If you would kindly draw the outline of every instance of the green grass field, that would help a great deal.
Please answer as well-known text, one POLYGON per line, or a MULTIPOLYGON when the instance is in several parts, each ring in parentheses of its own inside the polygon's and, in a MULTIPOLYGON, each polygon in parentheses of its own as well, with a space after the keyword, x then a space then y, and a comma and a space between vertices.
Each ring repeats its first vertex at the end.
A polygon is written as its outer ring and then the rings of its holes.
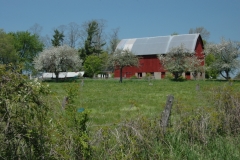
MULTIPOLYGON (((66 87, 72 86, 77 90, 74 104, 78 108, 83 108, 86 110, 90 111, 90 124, 99 125, 104 125, 116 123, 123 120, 136 117, 136 116, 143 115, 150 118, 151 117, 159 116, 165 106, 167 96, 171 94, 175 98, 173 107, 179 103, 184 106, 194 107, 208 105, 204 98, 208 95, 211 88, 229 85, 229 83, 225 81, 189 81, 177 82, 166 80, 155 80, 151 81, 152 85, 151 86, 147 80, 124 80, 123 83, 119 83, 118 80, 110 79, 103 80, 93 79, 85 79, 83 87, 81 85, 81 81, 73 82, 62 82, 58 83, 52 82, 45 82, 50 85, 50 89, 54 92, 52 99, 60 108, 64 96, 67 96, 66 87), (200 90, 195 89, 198 83, 200 87, 200 90)), ((233 85, 236 90, 240 91, 240 82, 234 82, 233 85)))
POLYGON ((91 157, 94 159, 183 159, 239 159, 240 155, 240 148, 239 144, 240 138, 238 134, 239 126, 238 122, 239 116, 238 112, 239 104, 240 82, 234 81, 232 84, 227 81, 188 81, 178 82, 167 80, 152 80, 150 86, 148 81, 143 79, 142 80, 132 79, 125 80, 121 83, 115 79, 107 79, 103 80, 95 79, 84 79, 84 86, 81 85, 81 80, 74 82, 43 82, 50 85, 52 93, 49 97, 56 112, 58 115, 61 108, 63 97, 69 95, 73 97, 74 102, 70 104, 77 108, 83 108, 89 112, 89 118, 87 125, 89 136, 89 142, 93 150, 91 157), (165 106, 167 98, 170 94, 174 96, 174 100, 170 123, 168 127, 167 134, 161 136, 162 129, 159 125, 161 114, 165 106), (196 85, 200 86, 198 91, 196 85))

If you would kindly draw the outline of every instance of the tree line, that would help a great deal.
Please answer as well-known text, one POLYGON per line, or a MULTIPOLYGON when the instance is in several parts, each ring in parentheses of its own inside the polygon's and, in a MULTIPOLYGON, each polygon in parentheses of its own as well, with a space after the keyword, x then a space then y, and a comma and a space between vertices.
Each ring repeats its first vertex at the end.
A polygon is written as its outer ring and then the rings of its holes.
POLYGON ((47 34, 45 37, 41 36, 42 27, 38 24, 36 24, 27 31, 22 31, 6 33, 2 28, 0 31, 0 43, 1 47, 0 52, 0 63, 5 64, 22 65, 22 73, 27 73, 36 74, 39 70, 44 71, 57 73, 63 71, 67 71, 86 70, 86 74, 91 77, 95 76, 97 73, 106 68, 106 62, 108 55, 113 53, 119 41, 118 34, 120 28, 113 29, 111 34, 108 36, 109 42, 107 44, 107 36, 104 31, 106 24, 105 20, 93 20, 86 22, 81 26, 73 22, 67 25, 62 25, 55 29, 51 39, 47 34), (72 61, 70 61, 70 55, 76 58, 72 61), (42 63, 42 67, 40 67, 40 62, 42 63), (54 68, 52 59, 54 61, 54 68))
MULTIPOLYGON (((120 72, 126 66, 138 66, 138 57, 129 51, 115 51, 116 47, 120 40, 118 39, 119 28, 113 29, 111 34, 108 36, 109 41, 107 42, 107 36, 104 31, 106 24, 105 20, 92 20, 83 23, 81 26, 73 22, 66 25, 62 25, 55 29, 51 39, 47 36, 43 37, 40 35, 42 28, 40 25, 36 24, 27 31, 22 31, 6 33, 1 28, 0 33, 0 63, 5 64, 22 65, 22 73, 27 73, 36 74, 40 71, 50 72, 54 72, 58 80, 58 72, 75 71, 84 70, 87 77, 94 77, 99 73, 105 71, 113 71, 116 67, 120 69, 120 72), (125 62, 127 58, 128 63, 125 62)), ((202 36, 204 45, 205 61, 205 69, 200 64, 202 63, 195 57, 194 53, 191 53, 182 46, 175 47, 165 56, 159 55, 159 59, 167 71, 172 73, 175 79, 179 78, 183 72, 192 71, 196 77, 198 72, 205 72, 206 78, 216 78, 220 75, 226 79, 231 79, 230 74, 239 69, 239 42, 224 39, 218 44, 214 44, 207 41, 210 35, 210 33, 203 27, 198 27, 189 29, 189 34, 198 33, 202 36)), ((175 31, 173 35, 179 34, 175 31)), ((119 81, 122 82, 122 75, 119 81)))

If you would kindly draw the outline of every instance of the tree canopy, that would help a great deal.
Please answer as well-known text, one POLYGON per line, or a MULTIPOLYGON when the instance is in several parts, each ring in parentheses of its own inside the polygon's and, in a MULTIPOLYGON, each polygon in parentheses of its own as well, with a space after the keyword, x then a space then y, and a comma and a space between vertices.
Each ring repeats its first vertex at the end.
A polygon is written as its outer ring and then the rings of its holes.
POLYGON ((0 64, 6 64, 11 63, 16 64, 18 60, 18 55, 14 46, 14 41, 13 36, 10 35, 6 33, 2 30, 0 28, 0 64))
POLYGON ((97 73, 99 73, 101 70, 102 62, 100 58, 98 56, 94 55, 91 55, 87 57, 84 64, 84 70, 87 72, 88 76, 95 77, 97 73))
POLYGON ((102 37, 103 27, 104 27, 103 23, 98 22, 97 20, 93 20, 93 21, 88 22, 84 25, 86 34, 87 34, 86 38, 84 42, 84 47, 79 50, 81 59, 83 59, 83 62, 85 62, 86 57, 93 54, 98 55, 102 53, 103 51, 102 47, 106 44, 102 37))
POLYGON ((75 71, 77 71, 81 66, 81 61, 78 55, 78 51, 66 45, 62 45, 64 46, 53 47, 48 49, 46 49, 42 52, 34 59, 35 69, 39 70, 40 71, 46 71, 55 73, 56 77, 57 82, 58 80, 59 73, 64 71, 65 72, 70 70, 75 71))
POLYGON ((109 60, 108 61, 108 65, 111 66, 115 67, 115 68, 120 70, 120 83, 122 83, 122 71, 124 67, 130 66, 134 66, 138 67, 139 63, 139 58, 130 51, 128 50, 116 50, 114 54, 110 56, 109 60))
POLYGON ((30 32, 26 31, 27 32, 24 32, 8 33, 13 36, 14 42, 15 43, 13 43, 18 55, 18 62, 24 66, 23 70, 26 71, 32 71, 33 69, 33 65, 32 63, 34 58, 38 53, 42 51, 44 46, 42 42, 39 39, 38 35, 32 34, 30 32))
POLYGON ((217 71, 221 74, 221 76, 228 80, 228 79, 232 78, 230 76, 230 73, 232 73, 240 67, 240 59, 239 61, 240 51, 239 53, 240 43, 238 42, 234 42, 230 40, 226 41, 223 37, 221 41, 219 44, 208 44, 205 49, 205 53, 208 54, 213 54, 215 58, 215 59, 210 66, 213 69, 217 71))
POLYGON ((191 71, 197 73, 195 72, 199 72, 201 64, 201 62, 194 54, 196 53, 189 51, 183 44, 179 46, 172 48, 169 52, 164 55, 162 54, 158 56, 159 59, 164 68, 165 69, 169 72, 170 72, 174 75, 174 79, 176 80, 181 76, 183 72, 191 71))
POLYGON ((52 46, 56 47, 62 45, 63 45, 63 41, 65 36, 64 36, 63 32, 58 31, 60 30, 55 29, 54 32, 53 39, 51 39, 52 45, 52 46))

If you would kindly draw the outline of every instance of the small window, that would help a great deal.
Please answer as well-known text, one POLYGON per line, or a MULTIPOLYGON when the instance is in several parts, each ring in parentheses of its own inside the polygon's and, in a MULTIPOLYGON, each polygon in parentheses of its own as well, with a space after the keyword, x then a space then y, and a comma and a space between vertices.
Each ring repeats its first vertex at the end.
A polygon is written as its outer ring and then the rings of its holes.
POLYGON ((138 73, 138 77, 141 78, 142 77, 142 73, 138 73))

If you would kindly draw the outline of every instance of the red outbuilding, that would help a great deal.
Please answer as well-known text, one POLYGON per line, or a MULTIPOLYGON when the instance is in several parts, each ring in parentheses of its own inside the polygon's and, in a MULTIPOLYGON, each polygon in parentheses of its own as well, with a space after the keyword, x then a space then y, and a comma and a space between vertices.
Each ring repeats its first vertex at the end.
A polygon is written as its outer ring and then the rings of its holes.
MULTIPOLYGON (((123 74, 122 74, 124 78, 129 78, 135 75, 139 78, 146 76, 147 73, 150 73, 156 79, 160 79, 164 78, 167 71, 163 68, 158 57, 159 54, 167 54, 170 50, 172 48, 180 46, 182 44, 191 52, 195 52, 195 54, 198 58, 202 60, 202 65, 204 65, 204 54, 203 52, 204 48, 202 39, 200 34, 185 34, 181 35, 163 36, 153 37, 141 38, 129 39, 125 39, 121 40, 116 49, 120 49, 123 50, 128 49, 136 55, 140 57, 139 63, 139 67, 124 67, 123 70, 123 74)), ((188 79, 193 79, 193 75, 189 72, 185 72, 182 76, 188 79)), ((120 77, 120 71, 121 70, 117 69, 113 72, 115 77, 120 77)), ((205 76, 204 72, 198 75, 198 79, 203 79, 205 76)))

